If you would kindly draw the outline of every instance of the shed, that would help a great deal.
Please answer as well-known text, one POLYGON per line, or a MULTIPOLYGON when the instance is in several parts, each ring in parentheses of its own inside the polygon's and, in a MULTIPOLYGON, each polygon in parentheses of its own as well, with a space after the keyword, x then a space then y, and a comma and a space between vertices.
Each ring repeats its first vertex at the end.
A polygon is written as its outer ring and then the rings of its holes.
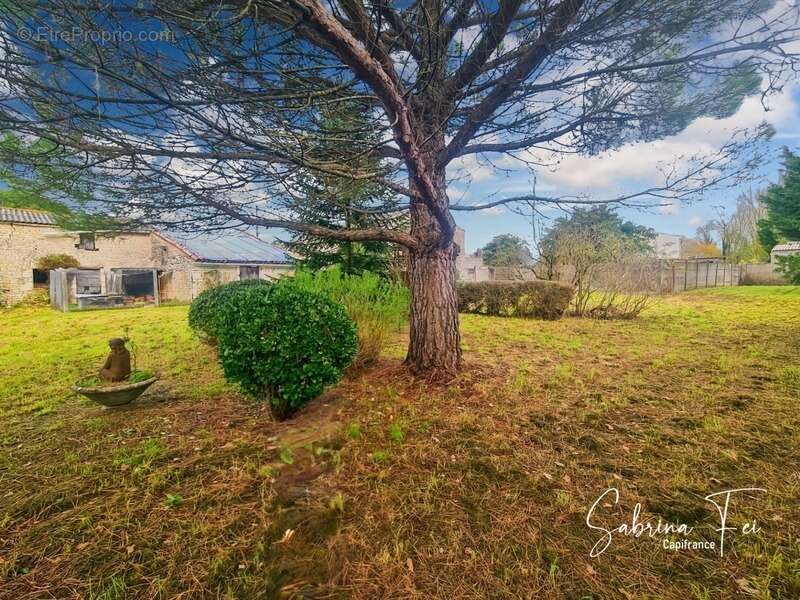
POLYGON ((178 299, 193 299, 207 288, 241 279, 276 279, 294 273, 294 259, 287 251, 244 230, 227 229, 216 232, 189 233, 160 231, 155 234, 162 242, 161 247, 153 250, 162 254, 157 259, 163 270, 159 280, 163 296, 178 299))
POLYGON ((776 245, 772 250, 770 256, 770 262, 774 264, 777 263, 777 258, 781 256, 800 255, 800 241, 792 241, 776 245))

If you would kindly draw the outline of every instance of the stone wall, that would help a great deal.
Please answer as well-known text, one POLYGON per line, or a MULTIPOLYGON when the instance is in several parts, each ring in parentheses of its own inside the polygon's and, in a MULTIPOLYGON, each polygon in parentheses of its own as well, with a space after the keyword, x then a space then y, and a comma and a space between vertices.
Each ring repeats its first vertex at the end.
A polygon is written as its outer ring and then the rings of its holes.
MULTIPOLYGON (((197 262, 178 245, 167 238, 157 234, 153 238, 153 253, 159 269, 165 271, 160 278, 161 296, 163 300, 175 300, 189 302, 207 288, 239 280, 240 269, 238 264, 216 264, 197 262)), ((259 265, 259 274, 262 279, 276 279, 293 273, 293 268, 289 265, 259 265)))
POLYGON ((190 301, 194 298, 191 274, 195 261, 181 248, 158 234, 154 234, 152 242, 152 251, 157 268, 163 271, 159 278, 160 295, 162 301, 176 300, 186 302, 190 301))
MULTIPOLYGON (((188 270, 188 280, 190 284, 191 294, 190 300, 196 297, 203 291, 208 288, 238 280, 240 279, 240 265, 192 263, 188 270)), ((261 279, 272 280, 293 274, 293 268, 288 265, 259 265, 259 275, 261 279)))
POLYGON ((153 246, 150 233, 131 233, 108 235, 97 233, 95 244, 96 250, 83 250, 75 247, 80 242, 78 233, 65 231, 57 227, 14 223, 0 223, 0 299, 9 305, 17 302, 33 289, 33 272, 39 259, 49 254, 65 254, 75 257, 83 268, 123 268, 154 267, 153 246))
MULTIPOLYGON (((65 254, 75 257, 82 267, 107 269, 120 268, 155 268, 159 270, 160 301, 174 300, 188 302, 207 288, 239 279, 239 265, 199 263, 181 247, 163 236, 153 233, 96 234, 95 250, 78 249, 79 233, 65 231, 54 226, 0 223, 0 303, 15 304, 33 289, 33 272, 39 259, 50 254, 65 254)), ((290 265, 260 265, 260 278, 274 279, 294 273, 290 265)))

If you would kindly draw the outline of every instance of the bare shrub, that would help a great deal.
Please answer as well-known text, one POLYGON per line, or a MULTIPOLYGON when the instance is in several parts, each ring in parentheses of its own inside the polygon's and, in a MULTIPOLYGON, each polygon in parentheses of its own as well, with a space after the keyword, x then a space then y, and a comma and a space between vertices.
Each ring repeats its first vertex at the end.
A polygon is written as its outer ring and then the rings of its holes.
POLYGON ((26 293, 23 297, 17 304, 17 306, 24 307, 44 307, 49 306, 50 302, 49 290, 45 288, 36 288, 26 293))
POLYGON ((575 294, 570 305, 572 314, 578 316, 605 319, 628 319, 636 317, 649 305, 652 293, 649 284, 653 262, 642 251, 641 246, 621 235, 591 228, 577 228, 563 233, 555 240, 556 254, 562 275, 566 275, 575 289, 575 294))
POLYGON ((605 291, 598 294, 592 302, 592 306, 586 313, 588 317, 599 319, 631 319, 636 317, 646 308, 651 304, 652 297, 648 294, 624 294, 614 291, 605 291))

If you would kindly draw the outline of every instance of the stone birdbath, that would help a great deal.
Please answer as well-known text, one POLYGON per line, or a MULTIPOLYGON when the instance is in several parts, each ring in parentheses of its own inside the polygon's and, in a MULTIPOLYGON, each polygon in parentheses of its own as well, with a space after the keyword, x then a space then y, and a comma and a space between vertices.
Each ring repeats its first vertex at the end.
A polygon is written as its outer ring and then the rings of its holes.
POLYGON ((131 352, 128 347, 135 347, 127 337, 123 338, 114 338, 109 341, 110 352, 103 366, 97 375, 86 376, 76 382, 71 390, 107 407, 113 407, 125 405, 130 403, 144 393, 160 377, 157 372, 142 371, 135 368, 135 353, 133 361, 135 369, 131 370, 131 352))
POLYGON ((73 391, 86 397, 95 402, 107 407, 114 407, 129 404, 145 392, 154 382, 158 380, 158 376, 155 374, 149 378, 139 382, 116 385, 99 386, 85 385, 85 381, 93 378, 85 378, 79 381, 72 387, 73 391))

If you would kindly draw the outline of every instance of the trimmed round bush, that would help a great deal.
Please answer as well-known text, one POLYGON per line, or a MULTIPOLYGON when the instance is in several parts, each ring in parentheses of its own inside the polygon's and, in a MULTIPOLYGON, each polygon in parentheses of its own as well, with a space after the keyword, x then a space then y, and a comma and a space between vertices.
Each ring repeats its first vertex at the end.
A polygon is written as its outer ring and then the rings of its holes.
POLYGON ((285 420, 322 392, 326 386, 337 383, 357 352, 356 326, 341 305, 322 293, 303 290, 287 279, 269 286, 240 286, 227 296, 221 308, 216 331, 219 359, 227 379, 240 385, 244 392, 258 399, 268 399, 273 416, 285 420))
POLYGON ((191 329, 204 341, 212 344, 216 343, 221 317, 229 300, 239 290, 252 287, 261 288, 271 286, 272 282, 259 279, 251 279, 231 282, 204 290, 191 304, 188 314, 188 323, 191 329))

